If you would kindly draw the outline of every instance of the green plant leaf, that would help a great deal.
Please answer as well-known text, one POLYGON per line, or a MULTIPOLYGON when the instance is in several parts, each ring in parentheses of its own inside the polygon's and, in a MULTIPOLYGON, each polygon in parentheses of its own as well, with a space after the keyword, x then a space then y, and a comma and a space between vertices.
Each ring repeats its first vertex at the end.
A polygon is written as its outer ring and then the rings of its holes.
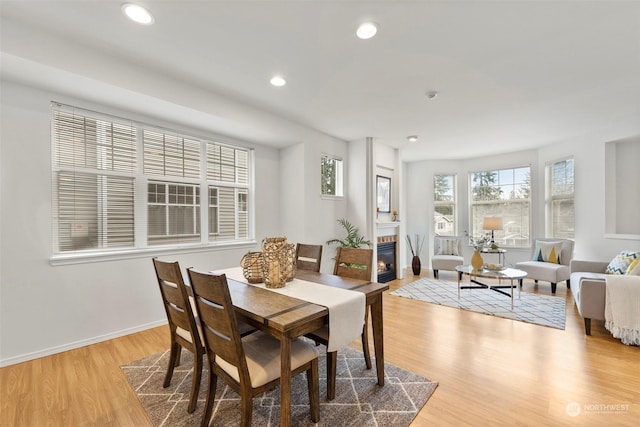
POLYGON ((337 221, 345 230, 347 234, 344 239, 335 238, 327 241, 326 243, 329 245, 336 244, 342 247, 359 248, 365 245, 371 248, 372 244, 369 240, 366 240, 364 236, 360 235, 359 228, 351 223, 345 218, 337 219, 337 221))

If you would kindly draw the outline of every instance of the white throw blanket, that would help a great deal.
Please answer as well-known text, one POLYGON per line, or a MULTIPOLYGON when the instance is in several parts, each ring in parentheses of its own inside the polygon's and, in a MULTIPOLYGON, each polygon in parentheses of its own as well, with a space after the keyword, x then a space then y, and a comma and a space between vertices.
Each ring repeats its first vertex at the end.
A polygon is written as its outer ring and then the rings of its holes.
POLYGON ((335 351, 345 346, 361 335, 364 321, 366 302, 365 293, 348 290, 297 279, 287 283, 284 288, 267 288, 263 283, 255 284, 249 284, 243 275, 241 267, 227 269, 213 271, 214 274, 226 274, 227 278, 247 284, 255 286, 309 302, 327 307, 329 311, 329 338, 328 351, 335 351))
POLYGON ((605 313, 605 326, 612 334, 615 338, 619 338, 625 345, 640 345, 640 276, 611 275, 607 275, 606 280, 605 313))

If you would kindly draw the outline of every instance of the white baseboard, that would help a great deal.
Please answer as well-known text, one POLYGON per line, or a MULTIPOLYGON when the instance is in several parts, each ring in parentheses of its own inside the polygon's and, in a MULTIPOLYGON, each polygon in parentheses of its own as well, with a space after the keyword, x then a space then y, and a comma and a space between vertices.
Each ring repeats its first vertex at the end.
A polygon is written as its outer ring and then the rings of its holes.
POLYGON ((79 341, 34 352, 4 359, 0 359, 0 367, 3 367, 55 354, 94 344, 123 336, 149 329, 168 324, 166 319, 126 329, 84 340, 79 341))

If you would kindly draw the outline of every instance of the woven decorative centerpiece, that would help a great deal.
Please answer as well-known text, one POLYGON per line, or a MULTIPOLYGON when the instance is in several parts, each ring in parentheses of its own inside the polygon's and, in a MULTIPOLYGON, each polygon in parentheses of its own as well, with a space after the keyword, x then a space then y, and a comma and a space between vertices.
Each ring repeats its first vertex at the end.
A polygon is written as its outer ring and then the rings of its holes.
POLYGON ((263 256, 262 252, 249 252, 244 255, 241 261, 240 265, 243 271, 244 278, 250 283, 263 283, 263 256))
POLYGON ((295 244, 288 244, 286 237, 270 237, 264 239, 262 243, 262 255, 263 259, 262 266, 262 274, 265 285, 269 288, 280 288, 284 287, 287 281, 292 281, 295 277, 296 273, 295 250, 295 244))

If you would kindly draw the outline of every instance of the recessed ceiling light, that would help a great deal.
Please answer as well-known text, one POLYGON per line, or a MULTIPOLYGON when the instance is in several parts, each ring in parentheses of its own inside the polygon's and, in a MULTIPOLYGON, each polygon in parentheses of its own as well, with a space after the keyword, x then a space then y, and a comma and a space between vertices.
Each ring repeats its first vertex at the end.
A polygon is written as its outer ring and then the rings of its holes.
POLYGON ((356 32, 357 36, 362 39, 368 39, 374 37, 377 32, 377 26, 375 23, 371 22, 368 22, 361 24, 358 28, 356 32))
POLYGON ((124 3, 121 8, 122 12, 130 19, 135 22, 144 25, 150 25, 154 23, 154 18, 150 12, 144 8, 138 5, 130 3, 124 3))
POLYGON ((407 139, 408 141, 414 143, 412 142, 417 142, 418 138, 418 136, 416 135, 410 135, 412 136, 407 136, 407 139))
POLYGON ((438 92, 434 90, 427 92, 426 95, 430 100, 433 100, 438 96, 438 92))
POLYGON ((270 82, 273 86, 280 87, 285 85, 286 84, 286 80, 283 77, 279 76, 275 76, 271 78, 270 82))

